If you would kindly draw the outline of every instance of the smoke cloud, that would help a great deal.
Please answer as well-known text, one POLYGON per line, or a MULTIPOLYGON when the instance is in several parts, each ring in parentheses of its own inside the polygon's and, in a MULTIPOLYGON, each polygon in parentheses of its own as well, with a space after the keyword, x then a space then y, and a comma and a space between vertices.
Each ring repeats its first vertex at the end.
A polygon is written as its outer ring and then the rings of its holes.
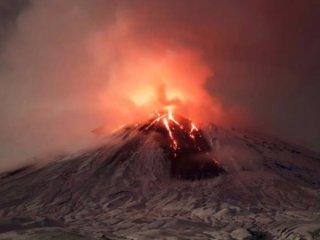
POLYGON ((96 127, 105 126, 111 130, 119 125, 141 120, 163 105, 174 104, 178 106, 178 111, 198 122, 212 121, 219 124, 255 128, 316 149, 320 147, 319 113, 317 109, 319 86, 316 59, 319 55, 319 35, 315 36, 318 19, 315 8, 316 1, 258 1, 232 2, 204 0, 200 1, 183 0, 165 1, 124 0, 118 1, 88 0, 36 0, 32 1, 4 1, 0 7, 11 14, 2 16, 9 24, 3 27, 2 48, 0 59, 1 100, 0 137, 0 170, 7 170, 32 161, 34 157, 41 157, 61 152, 70 152, 96 144, 98 140, 90 131, 96 127))

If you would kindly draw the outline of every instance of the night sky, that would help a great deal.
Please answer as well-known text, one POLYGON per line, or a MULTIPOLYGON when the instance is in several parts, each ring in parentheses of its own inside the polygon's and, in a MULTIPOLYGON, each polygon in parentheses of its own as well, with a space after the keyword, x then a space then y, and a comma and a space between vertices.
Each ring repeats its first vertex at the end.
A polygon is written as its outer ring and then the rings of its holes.
POLYGON ((247 1, 181 0, 160 1, 126 0, 113 1, 91 0, 40 0, 36 1, 18 0, 0 0, 0 169, 6 169, 23 163, 36 156, 53 152, 57 149, 72 150, 87 146, 86 133, 103 123, 111 122, 113 116, 101 114, 101 108, 95 107, 96 90, 102 87, 102 75, 110 91, 122 85, 108 78, 109 69, 114 62, 121 62, 126 48, 143 48, 149 51, 159 45, 171 50, 180 49, 190 49, 201 53, 202 61, 214 72, 207 80, 204 87, 208 94, 217 99, 232 126, 256 130, 320 152, 320 33, 319 29, 320 17, 320 1, 283 0, 247 1), (98 34, 105 32, 112 36, 122 32, 122 22, 130 23, 123 25, 129 29, 121 39, 125 39, 125 46, 113 42, 112 48, 106 45, 105 53, 114 56, 107 59, 95 57, 102 49, 92 47, 98 34), (113 52, 116 47, 117 55, 113 52))

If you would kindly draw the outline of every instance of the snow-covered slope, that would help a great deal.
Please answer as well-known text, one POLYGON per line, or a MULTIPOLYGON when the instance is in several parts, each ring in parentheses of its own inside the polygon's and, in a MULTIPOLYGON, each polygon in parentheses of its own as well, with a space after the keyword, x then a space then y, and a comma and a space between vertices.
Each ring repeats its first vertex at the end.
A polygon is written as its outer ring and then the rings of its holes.
POLYGON ((0 174, 0 239, 43 239, 43 236, 55 236, 61 239, 233 239, 320 239, 320 159, 319 155, 275 139, 246 131, 231 129, 225 129, 212 125, 199 133, 205 142, 200 146, 205 146, 197 157, 186 144, 189 154, 173 155, 169 145, 164 144, 164 132, 156 128, 146 131, 143 125, 125 127, 114 134, 103 146, 41 167, 31 166, 14 172, 0 174), (196 174, 190 177, 190 167, 187 175, 175 173, 185 170, 183 159, 190 165, 196 174), (174 162, 177 157, 180 164, 174 162))

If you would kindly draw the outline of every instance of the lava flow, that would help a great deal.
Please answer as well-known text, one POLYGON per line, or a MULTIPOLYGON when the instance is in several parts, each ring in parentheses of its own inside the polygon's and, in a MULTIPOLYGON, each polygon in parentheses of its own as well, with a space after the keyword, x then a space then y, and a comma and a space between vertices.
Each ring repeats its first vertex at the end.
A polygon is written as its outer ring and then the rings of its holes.
POLYGON ((152 132, 159 133, 154 136, 160 144, 171 163, 171 176, 178 178, 188 179, 192 180, 213 177, 219 175, 225 171, 220 167, 218 162, 214 160, 211 153, 213 149, 210 144, 204 136, 201 130, 191 121, 183 117, 174 114, 172 109, 168 109, 166 112, 160 113, 155 117, 139 128, 142 132, 148 133, 152 132))
MULTIPOLYGON (((226 172, 221 166, 219 162, 214 159, 212 153, 214 150, 208 140, 205 136, 203 131, 196 126, 196 124, 188 119, 173 113, 173 108, 167 108, 166 111, 157 112, 155 116, 145 122, 126 126, 116 130, 115 132, 121 131, 123 134, 119 135, 124 141, 129 136, 131 131, 137 131, 138 134, 134 134, 136 144, 147 135, 147 138, 157 142, 162 150, 165 157, 164 159, 170 163, 170 176, 174 178, 189 180, 197 180, 215 177, 226 172)), ((103 129, 99 128, 92 131, 99 136, 103 129)))
POLYGON ((178 128, 186 133, 191 139, 195 139, 195 133, 199 133, 199 131, 195 124, 193 122, 189 122, 189 124, 184 123, 187 121, 183 120, 180 124, 179 120, 175 119, 172 108, 169 108, 167 112, 161 115, 158 111, 156 119, 151 122, 146 128, 147 131, 149 129, 156 124, 162 123, 166 130, 170 138, 171 144, 170 144, 173 150, 175 151, 179 149, 179 144, 177 139, 174 135, 174 131, 178 128))

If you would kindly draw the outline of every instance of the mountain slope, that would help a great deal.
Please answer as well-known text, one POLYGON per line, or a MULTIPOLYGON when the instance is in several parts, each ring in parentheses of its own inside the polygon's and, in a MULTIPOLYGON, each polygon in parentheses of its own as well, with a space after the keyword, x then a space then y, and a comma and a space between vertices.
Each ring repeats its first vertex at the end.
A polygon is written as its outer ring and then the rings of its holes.
MULTIPOLYGON (((189 138, 177 128, 173 128, 173 135, 179 135, 180 151, 173 149, 169 134, 163 126, 157 125, 148 128, 150 121, 136 126, 127 126, 115 133, 104 145, 90 151, 71 156, 40 168, 31 166, 11 173, 2 174, 0 181, 0 234, 0 239, 4 239, 18 230, 23 231, 22 237, 33 236, 29 239, 40 239, 44 231, 50 235, 65 232, 59 239, 87 239, 95 238, 110 239, 266 239, 320 239, 320 155, 297 148, 278 140, 243 131, 225 129, 212 125, 198 132, 194 146, 201 146, 199 154, 195 154, 189 138)), ((14 239, 18 239, 19 235, 14 235, 14 239)))

